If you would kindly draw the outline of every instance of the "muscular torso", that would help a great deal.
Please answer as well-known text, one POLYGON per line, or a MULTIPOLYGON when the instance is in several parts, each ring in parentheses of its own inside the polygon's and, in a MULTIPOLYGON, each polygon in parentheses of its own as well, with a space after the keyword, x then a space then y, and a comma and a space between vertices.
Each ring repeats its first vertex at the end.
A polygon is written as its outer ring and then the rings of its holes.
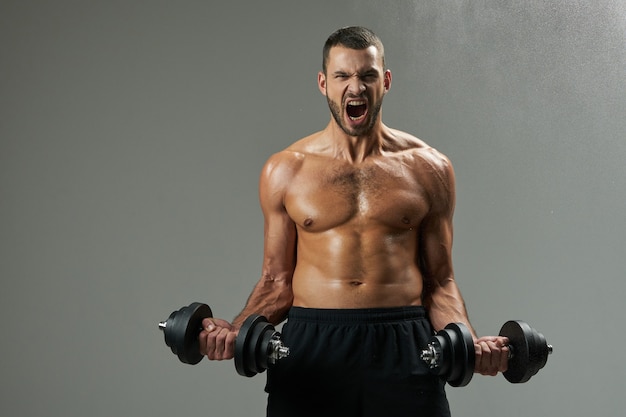
POLYGON ((295 224, 297 231, 297 259, 292 282, 294 306, 322 308, 357 308, 420 305, 423 287, 423 276, 418 266, 419 242, 418 233, 424 217, 428 214, 432 189, 432 167, 423 156, 432 151, 416 146, 371 156, 359 163, 350 162, 319 153, 299 153, 297 166, 286 189, 284 203, 288 215, 295 224))

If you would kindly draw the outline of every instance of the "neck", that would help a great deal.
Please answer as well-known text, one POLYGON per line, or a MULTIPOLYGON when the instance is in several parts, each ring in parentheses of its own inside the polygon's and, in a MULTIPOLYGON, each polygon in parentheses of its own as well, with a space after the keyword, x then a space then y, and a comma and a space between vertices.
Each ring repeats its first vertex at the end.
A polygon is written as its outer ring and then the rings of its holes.
POLYGON ((332 119, 326 129, 332 142, 331 145, 335 156, 347 160, 352 163, 358 163, 362 162, 369 156, 381 153, 385 127, 381 122, 376 124, 367 134, 358 136, 352 136, 345 133, 332 119))

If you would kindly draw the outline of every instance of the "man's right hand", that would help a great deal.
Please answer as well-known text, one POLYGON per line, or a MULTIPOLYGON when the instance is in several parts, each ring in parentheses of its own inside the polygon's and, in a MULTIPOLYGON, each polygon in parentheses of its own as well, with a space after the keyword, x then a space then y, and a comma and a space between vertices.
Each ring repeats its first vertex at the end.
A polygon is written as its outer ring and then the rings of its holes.
POLYGON ((225 320, 217 318, 205 318, 202 322, 203 329, 199 335, 199 339, 200 353, 207 356, 209 360, 223 360, 232 359, 234 355, 234 350, 235 340, 239 330, 230 323, 225 320))

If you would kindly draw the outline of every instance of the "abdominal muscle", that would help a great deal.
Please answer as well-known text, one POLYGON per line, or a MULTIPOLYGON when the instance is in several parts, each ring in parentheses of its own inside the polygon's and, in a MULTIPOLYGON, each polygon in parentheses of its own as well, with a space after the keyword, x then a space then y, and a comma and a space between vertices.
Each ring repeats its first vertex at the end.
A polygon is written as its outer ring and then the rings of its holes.
POLYGON ((343 233, 339 230, 334 229, 323 233, 298 233, 298 259, 292 282, 294 298, 293 305, 310 308, 365 308, 392 307, 421 305, 422 285, 422 276, 416 263, 416 238, 415 231, 409 229, 383 232, 379 230, 362 233, 355 232, 343 233))

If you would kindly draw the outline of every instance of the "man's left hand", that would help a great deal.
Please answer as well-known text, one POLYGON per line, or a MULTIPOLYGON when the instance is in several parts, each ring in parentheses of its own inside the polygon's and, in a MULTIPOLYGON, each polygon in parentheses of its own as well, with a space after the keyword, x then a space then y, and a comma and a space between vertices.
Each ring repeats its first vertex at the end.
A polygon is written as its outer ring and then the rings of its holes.
POLYGON ((508 338, 500 336, 487 336, 474 340, 475 350, 475 372, 484 375, 496 376, 500 372, 504 372, 508 369, 509 350, 508 345, 509 341, 508 338))

